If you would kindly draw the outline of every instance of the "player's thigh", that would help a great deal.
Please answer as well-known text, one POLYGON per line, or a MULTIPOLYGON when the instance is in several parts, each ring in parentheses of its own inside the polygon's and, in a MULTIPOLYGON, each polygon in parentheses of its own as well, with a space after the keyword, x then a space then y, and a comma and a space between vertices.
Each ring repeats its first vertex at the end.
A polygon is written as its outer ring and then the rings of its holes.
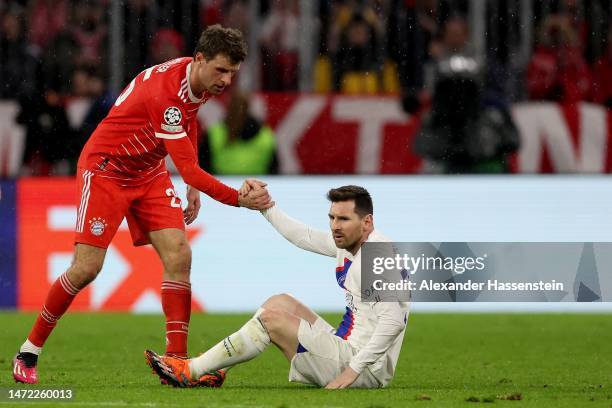
POLYGON ((335 335, 335 334, 320 330, 314 327, 306 321, 301 321, 297 333, 297 338, 301 347, 309 352, 322 358, 338 361, 351 358, 355 351, 349 342, 335 335))
MULTIPOLYGON (((348 367, 351 360, 357 352, 347 341, 331 333, 315 329, 303 320, 299 326, 298 335, 299 344, 297 352, 291 361, 290 376, 290 381, 294 381, 322 386, 326 385, 338 376, 348 367)), ((360 388, 376 388, 380 384, 366 368, 352 386, 360 388)))
POLYGON ((294 381, 321 386, 325 386, 342 372, 342 368, 345 362, 351 358, 354 354, 350 345, 341 343, 342 339, 329 333, 314 329, 307 321, 301 321, 298 331, 298 346, 296 352, 291 361, 289 380, 294 381))
POLYGON ((175 229, 184 231, 185 227, 181 205, 181 201, 175 191, 169 176, 166 174, 156 177, 144 186, 141 186, 141 192, 138 198, 131 205, 128 211, 127 219, 133 241, 136 246, 152 243, 150 233, 167 229, 175 229))
POLYGON ((77 176, 77 192, 78 196, 77 211, 77 219, 75 231, 75 243, 106 249, 109 245, 124 217, 130 204, 130 192, 125 190, 110 179, 102 177, 87 170, 79 169, 77 176))
MULTIPOLYGON (((319 355, 304 351, 295 355, 291 362, 289 377, 289 381, 315 385, 322 387, 326 386, 340 375, 349 367, 350 360, 346 359, 342 360, 338 360, 325 358, 319 355)), ((383 386, 380 383, 366 367, 360 374, 356 380, 351 384, 350 388, 379 388, 383 386)))

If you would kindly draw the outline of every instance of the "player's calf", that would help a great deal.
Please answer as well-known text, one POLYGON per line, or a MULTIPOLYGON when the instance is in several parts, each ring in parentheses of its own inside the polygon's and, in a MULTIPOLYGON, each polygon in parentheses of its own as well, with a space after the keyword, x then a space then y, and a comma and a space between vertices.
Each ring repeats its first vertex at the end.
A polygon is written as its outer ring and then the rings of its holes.
POLYGON ((223 339, 199 357, 191 359, 189 363, 190 372, 193 379, 197 379, 206 373, 214 372, 218 370, 227 368, 250 360, 256 357, 267 348, 270 343, 270 338, 266 330, 260 321, 259 316, 264 310, 260 308, 251 319, 236 332, 231 334, 223 339))
POLYGON ((189 282, 192 254, 191 250, 184 231, 173 228, 168 228, 163 230, 155 231, 150 233, 150 238, 153 245, 160 257, 164 266, 164 280, 189 282))
POLYGON ((41 310, 27 338, 20 348, 19 352, 13 362, 13 376, 17 382, 34 383, 38 381, 36 370, 37 357, 41 352, 44 345, 59 320, 67 310, 77 294, 90 282, 95 278, 101 269, 105 257, 106 249, 84 244, 76 244, 74 262, 66 273, 62 274, 51 286, 41 310))
POLYGON ((161 230, 150 232, 149 237, 151 242, 158 253, 164 266, 163 280, 161 286, 161 295, 162 307, 166 320, 166 354, 181 357, 187 357, 187 341, 191 311, 191 286, 189 282, 191 262, 191 250, 187 241, 184 231, 176 228, 166 228, 161 230))

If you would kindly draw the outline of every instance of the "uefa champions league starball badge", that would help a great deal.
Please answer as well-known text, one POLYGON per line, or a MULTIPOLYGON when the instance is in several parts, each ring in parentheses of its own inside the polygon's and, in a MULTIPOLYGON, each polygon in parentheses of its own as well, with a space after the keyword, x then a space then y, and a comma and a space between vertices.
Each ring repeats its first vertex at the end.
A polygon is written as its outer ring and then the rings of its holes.
POLYGON ((102 218, 100 217, 96 217, 89 220, 90 228, 90 232, 95 236, 101 236, 104 232, 107 225, 106 221, 102 218))
POLYGON ((169 125, 176 125, 180 124, 182 117, 181 111, 176 107, 173 106, 166 109, 164 113, 164 118, 165 122, 169 125))

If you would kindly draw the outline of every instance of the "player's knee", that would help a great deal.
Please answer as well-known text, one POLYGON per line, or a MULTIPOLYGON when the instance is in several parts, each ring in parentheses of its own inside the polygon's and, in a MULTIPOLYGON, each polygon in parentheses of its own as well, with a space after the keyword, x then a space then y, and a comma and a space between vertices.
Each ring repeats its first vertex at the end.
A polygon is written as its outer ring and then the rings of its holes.
POLYGON ((266 309, 259 315, 259 319, 266 330, 267 330, 272 338, 275 332, 279 329, 282 324, 283 312, 275 309, 266 309))
POLYGON ((90 283, 96 278, 102 267, 102 263, 93 261, 76 261, 71 267, 68 272, 68 277, 73 285, 74 284, 77 288, 82 289, 90 283))
POLYGON ((264 308, 278 309, 285 310, 293 310, 297 302, 295 298, 290 295, 285 293, 280 293, 282 294, 277 294, 272 296, 266 300, 262 306, 264 308))

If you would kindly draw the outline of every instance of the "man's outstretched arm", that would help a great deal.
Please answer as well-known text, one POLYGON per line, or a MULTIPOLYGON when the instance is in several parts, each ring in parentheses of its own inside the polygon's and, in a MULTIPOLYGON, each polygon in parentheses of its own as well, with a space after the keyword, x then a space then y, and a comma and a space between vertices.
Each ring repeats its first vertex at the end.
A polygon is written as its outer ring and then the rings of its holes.
POLYGON ((263 215, 281 235, 295 245, 305 250, 332 257, 336 256, 337 250, 331 233, 327 233, 319 230, 314 229, 289 216, 281 210, 276 205, 266 210, 262 211, 263 215))
POLYGON ((261 189, 254 191, 247 196, 239 195, 238 190, 226 185, 199 167, 194 149, 189 139, 185 137, 174 139, 164 139, 164 144, 185 183, 208 195, 215 200, 228 205, 245 207, 260 210, 268 208, 272 205, 267 190, 261 189))

